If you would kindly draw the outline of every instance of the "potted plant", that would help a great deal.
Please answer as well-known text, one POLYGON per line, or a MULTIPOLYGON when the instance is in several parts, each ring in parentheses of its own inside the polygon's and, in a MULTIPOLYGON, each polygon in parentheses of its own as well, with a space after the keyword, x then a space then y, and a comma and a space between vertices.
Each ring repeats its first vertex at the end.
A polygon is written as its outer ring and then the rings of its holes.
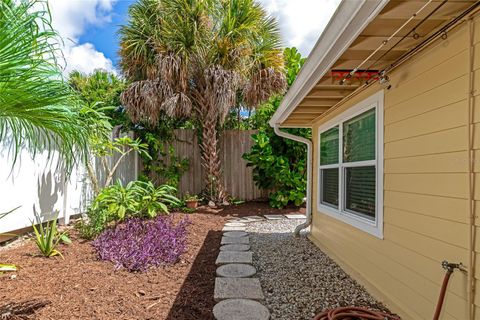
POLYGON ((184 197, 184 200, 187 208, 194 209, 196 209, 198 206, 198 202, 202 200, 196 195, 191 195, 187 192, 184 197))

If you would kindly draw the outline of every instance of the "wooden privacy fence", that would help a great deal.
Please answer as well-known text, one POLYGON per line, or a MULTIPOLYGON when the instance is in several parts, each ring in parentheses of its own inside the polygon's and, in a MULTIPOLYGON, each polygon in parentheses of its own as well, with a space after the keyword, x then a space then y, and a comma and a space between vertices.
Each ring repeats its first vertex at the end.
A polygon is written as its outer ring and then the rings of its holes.
MULTIPOLYGON (((222 163, 224 183, 228 192, 233 198, 244 200, 252 200, 266 197, 268 195, 266 191, 261 190, 255 186, 253 179, 252 168, 246 166, 247 162, 241 157, 244 153, 249 151, 254 142, 250 136, 258 131, 254 130, 227 130, 222 132, 220 139, 220 154, 222 163)), ((203 191, 205 186, 203 182, 203 169, 201 165, 201 154, 196 132, 191 129, 177 129, 174 131, 176 138, 173 144, 176 157, 189 159, 189 168, 183 175, 179 184, 179 192, 181 196, 187 192, 191 194, 198 194, 203 191)))

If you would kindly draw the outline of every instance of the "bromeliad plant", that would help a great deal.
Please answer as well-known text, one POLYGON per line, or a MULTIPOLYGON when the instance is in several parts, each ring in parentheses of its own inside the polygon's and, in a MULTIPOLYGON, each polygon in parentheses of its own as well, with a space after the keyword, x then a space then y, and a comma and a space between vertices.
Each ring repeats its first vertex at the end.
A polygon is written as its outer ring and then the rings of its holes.
POLYGON ((114 228, 105 231, 92 243, 101 259, 113 262, 116 269, 124 268, 130 271, 146 271, 149 267, 175 263, 186 250, 187 246, 187 232, 186 228, 189 224, 189 220, 185 218, 176 225, 171 217, 163 216, 159 216, 152 220, 142 220, 138 218, 134 218, 127 221, 123 224, 118 225, 114 228))
POLYGON ((66 232, 59 232, 57 226, 57 222, 58 212, 52 221, 48 222, 44 225, 41 221, 40 215, 36 214, 35 213, 37 224, 32 220, 32 225, 35 235, 35 242, 39 250, 43 256, 47 257, 51 257, 59 255, 63 258, 63 256, 57 248, 59 243, 71 244, 71 241, 66 232))

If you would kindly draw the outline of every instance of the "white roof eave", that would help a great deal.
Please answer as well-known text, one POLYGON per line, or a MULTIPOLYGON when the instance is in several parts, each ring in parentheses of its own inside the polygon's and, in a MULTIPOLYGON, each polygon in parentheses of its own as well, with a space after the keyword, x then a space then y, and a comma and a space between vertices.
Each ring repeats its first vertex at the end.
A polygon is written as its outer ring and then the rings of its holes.
POLYGON ((272 127, 285 121, 286 119, 317 83, 330 69, 333 65, 367 26, 380 12, 390 0, 342 0, 328 24, 320 36, 292 86, 288 91, 279 107, 270 120, 269 123, 272 127))

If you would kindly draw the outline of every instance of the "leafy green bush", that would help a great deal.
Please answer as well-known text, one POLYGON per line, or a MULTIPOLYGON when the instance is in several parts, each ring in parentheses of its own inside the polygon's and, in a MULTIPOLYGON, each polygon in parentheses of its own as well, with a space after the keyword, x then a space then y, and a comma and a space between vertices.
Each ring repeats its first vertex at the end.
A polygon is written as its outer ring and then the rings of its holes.
POLYGON ((139 204, 138 213, 143 216, 151 218, 155 217, 159 212, 165 213, 169 213, 168 205, 173 207, 178 206, 182 203, 175 195, 177 190, 173 187, 168 185, 162 185, 156 188, 151 181, 146 182, 138 181, 135 187, 137 191, 137 194, 140 200, 139 204))
POLYGON ((130 217, 152 218, 156 216, 160 213, 169 214, 168 206, 179 206, 180 200, 175 197, 176 189, 166 184, 156 188, 151 182, 137 181, 132 181, 124 187, 120 182, 108 187, 104 188, 95 199, 87 212, 89 222, 80 224, 79 229, 83 237, 88 238, 93 238, 101 232, 110 224, 114 224, 130 217))
MULTIPOLYGON (((301 205, 306 193, 306 163, 307 159, 306 148, 304 144, 280 137, 275 134, 268 122, 281 103, 283 97, 277 96, 256 110, 255 114, 248 120, 253 128, 258 129, 258 133, 251 136, 255 143, 249 152, 244 154, 243 158, 248 161, 247 166, 253 167, 253 177, 256 184, 259 188, 270 190, 269 198, 271 206, 279 208, 283 207, 290 203, 301 205)), ((292 85, 302 65, 304 60, 295 48, 287 48, 284 50, 285 70, 288 86, 292 85)), ((288 129, 287 132, 307 138, 311 138, 311 131, 307 129, 288 129)))
POLYGON ((140 180, 147 181, 155 180, 153 181, 154 183, 158 179, 168 185, 178 188, 179 183, 182 176, 189 168, 189 159, 176 156, 174 148, 171 142, 176 138, 172 133, 174 125, 166 121, 156 132, 145 130, 141 131, 139 135, 142 140, 148 147, 145 154, 141 154, 143 165, 143 174, 140 180), (167 127, 170 132, 165 134, 164 132, 167 127))
MULTIPOLYGON (((248 162, 247 166, 253 166, 253 178, 257 186, 263 189, 272 190, 269 195, 270 205, 277 208, 285 207, 289 202, 297 205, 301 205, 306 192, 306 148, 303 144, 276 136, 272 129, 267 129, 251 136, 255 142, 250 151, 243 156, 248 162)), ((304 129, 294 129, 292 133, 297 135, 308 136, 309 132, 304 129)))

